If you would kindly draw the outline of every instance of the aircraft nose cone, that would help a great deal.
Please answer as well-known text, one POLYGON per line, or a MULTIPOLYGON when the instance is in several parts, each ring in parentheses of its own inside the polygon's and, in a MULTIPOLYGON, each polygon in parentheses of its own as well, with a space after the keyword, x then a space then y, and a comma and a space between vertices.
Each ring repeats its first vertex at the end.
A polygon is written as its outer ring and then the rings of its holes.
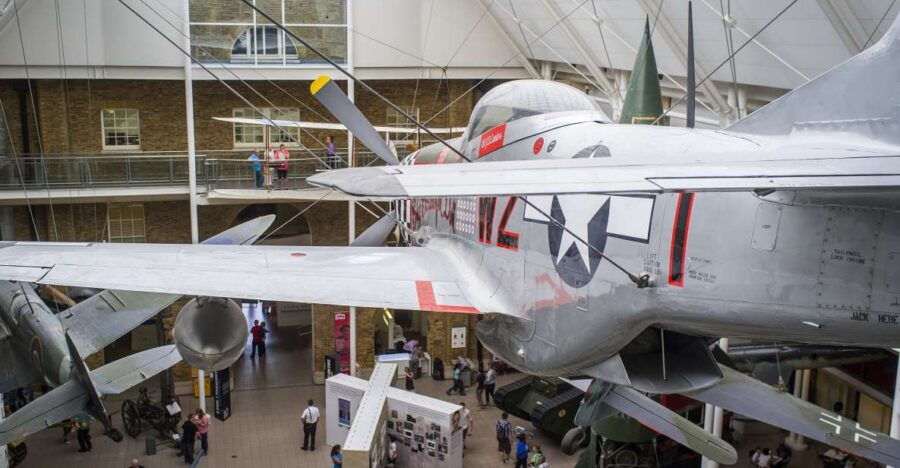
POLYGON ((204 297, 191 299, 180 311, 174 325, 174 337, 176 346, 184 361, 195 368, 205 370, 220 370, 228 367, 238 359, 243 352, 249 333, 245 317, 239 305, 230 299, 204 297))

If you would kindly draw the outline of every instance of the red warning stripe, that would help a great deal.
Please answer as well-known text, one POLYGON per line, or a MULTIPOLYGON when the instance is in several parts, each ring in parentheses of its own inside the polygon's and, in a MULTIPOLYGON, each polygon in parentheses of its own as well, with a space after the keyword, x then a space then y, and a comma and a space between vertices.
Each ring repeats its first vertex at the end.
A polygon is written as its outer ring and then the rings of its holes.
POLYGON ((441 305, 436 303, 433 287, 431 281, 416 281, 416 288, 420 309, 425 310, 441 312, 468 313, 476 314, 480 312, 475 307, 463 306, 441 305))
POLYGON ((680 193, 677 202, 670 249, 670 258, 668 284, 677 287, 683 287, 684 283, 685 263, 689 226, 694 198, 694 193, 680 193))

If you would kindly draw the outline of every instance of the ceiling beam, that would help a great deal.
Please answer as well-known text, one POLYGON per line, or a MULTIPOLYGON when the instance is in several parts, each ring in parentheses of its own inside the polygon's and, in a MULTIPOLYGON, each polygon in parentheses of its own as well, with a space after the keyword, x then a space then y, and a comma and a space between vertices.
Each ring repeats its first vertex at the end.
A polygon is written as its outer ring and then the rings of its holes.
MULTIPOLYGON (((655 19, 659 10, 661 0, 637 0, 638 4, 650 18, 651 24, 656 23, 655 31, 659 32, 672 51, 686 70, 687 62, 687 46, 678 30, 661 11, 657 19, 655 19)), ((728 113, 731 109, 726 100, 715 85, 712 79, 707 79, 700 87, 705 96, 713 105, 713 111, 721 115, 728 113)), ((698 76, 707 77, 709 73, 697 62, 695 69, 698 76)))
POLYGON ((584 62, 584 64, 599 83, 602 91, 609 96, 617 95, 615 86, 607 76, 602 67, 589 50, 578 31, 569 23, 568 18, 564 19, 562 14, 557 7, 553 0, 541 0, 541 3, 554 22, 559 23, 560 27, 575 50, 584 62))
POLYGON ((861 51, 868 38, 864 28, 846 0, 817 0, 820 7, 825 14, 835 31, 851 55, 855 55, 861 51))
POLYGON ((486 0, 480 0, 481 5, 485 8, 487 14, 491 19, 494 25, 511 48, 517 52, 517 57, 519 61, 533 79, 541 79, 541 75, 529 58, 524 53, 506 30, 490 8, 490 3, 486 0))

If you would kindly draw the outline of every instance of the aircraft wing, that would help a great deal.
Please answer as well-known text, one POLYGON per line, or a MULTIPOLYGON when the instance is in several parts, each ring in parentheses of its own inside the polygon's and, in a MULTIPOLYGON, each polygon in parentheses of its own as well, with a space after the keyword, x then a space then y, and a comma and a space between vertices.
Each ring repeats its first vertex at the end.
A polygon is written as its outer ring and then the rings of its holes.
POLYGON ((54 389, 31 402, 3 420, 0 424, 0 445, 4 446, 9 443, 27 436, 70 418, 84 409, 89 402, 89 396, 82 386, 74 380, 70 381, 54 389))
POLYGON ((473 275, 465 272, 477 272, 482 253, 467 245, 461 252, 450 241, 436 236, 427 247, 314 247, 89 243, 52 243, 12 242, 0 243, 0 278, 52 284, 187 295, 241 298, 365 307, 384 307, 415 310, 474 313, 485 312, 510 313, 492 295, 494 291, 487 280, 473 280, 473 275))
MULTIPOLYGON (((177 294, 150 293, 118 290, 105 290, 71 307, 58 315, 65 329, 81 354, 86 356, 98 351, 135 328, 181 297, 177 294)), ((273 214, 250 220, 213 236, 203 241, 203 245, 242 245, 253 244, 271 225, 275 218, 273 214)))
POLYGON ((789 394, 724 366, 720 366, 724 375, 721 381, 702 390, 684 393, 690 397, 761 421, 836 447, 844 451, 877 461, 889 465, 896 466, 900 465, 900 440, 893 439, 886 435, 862 428, 858 423, 789 394))
POLYGON ((105 365, 91 372, 91 378, 98 391, 105 395, 121 393, 130 388, 171 367, 181 361, 181 357, 174 345, 166 345, 140 352, 126 357, 105 365))
MULTIPOLYGON (((328 130, 347 131, 347 129, 343 124, 335 123, 313 122, 272 119, 241 118, 233 117, 213 117, 213 119, 226 122, 268 126, 289 127, 328 130)), ((420 131, 417 127, 411 127, 374 126, 375 130, 380 133, 402 133, 400 134, 415 133, 420 131)), ((461 133, 465 131, 466 127, 451 127, 449 128, 429 128, 433 133, 440 134, 461 133)))
POLYGON ((634 159, 628 157, 526 160, 479 162, 475 164, 447 164, 352 168, 321 173, 306 179, 313 185, 335 189, 355 196, 377 198, 449 197, 594 193, 708 191, 823 189, 881 188, 900 186, 900 155, 874 151, 820 150, 807 149, 776 154, 756 152, 686 156, 685 160, 640 164, 628 163, 634 159))
POLYGON ((67 329, 73 341, 81 354, 86 356, 95 353, 155 315, 180 297, 176 294, 152 294, 130 291, 105 290, 58 314, 64 328, 67 329))

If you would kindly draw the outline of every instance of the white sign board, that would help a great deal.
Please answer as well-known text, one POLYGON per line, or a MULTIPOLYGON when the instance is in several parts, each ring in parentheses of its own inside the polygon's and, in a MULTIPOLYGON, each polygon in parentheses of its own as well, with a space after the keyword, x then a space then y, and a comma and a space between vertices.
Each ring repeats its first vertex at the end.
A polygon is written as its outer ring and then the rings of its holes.
POLYGON ((467 330, 466 327, 453 327, 451 331, 451 348, 466 348, 466 334, 467 330))

